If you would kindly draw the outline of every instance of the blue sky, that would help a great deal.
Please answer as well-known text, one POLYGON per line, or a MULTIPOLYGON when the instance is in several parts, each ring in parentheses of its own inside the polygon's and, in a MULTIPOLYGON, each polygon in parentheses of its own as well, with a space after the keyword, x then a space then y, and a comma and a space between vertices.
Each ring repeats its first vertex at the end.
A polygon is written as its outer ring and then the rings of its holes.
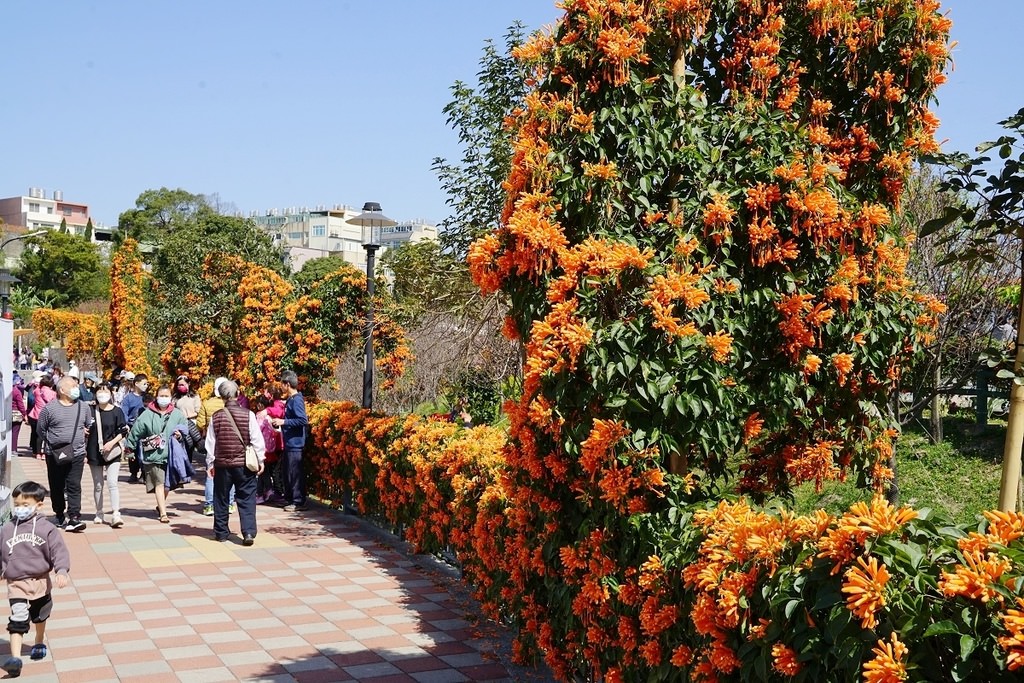
MULTIPOLYGON (((0 72, 8 94, 1 106, 5 137, 0 153, 0 196, 22 195, 32 186, 63 190, 66 200, 89 203, 95 220, 112 225, 143 190, 165 186, 215 194, 245 212, 292 206, 378 201, 391 218, 439 221, 447 214, 445 198, 429 165, 435 156, 458 158, 459 149, 441 111, 455 79, 473 80, 484 39, 499 39, 515 18, 535 28, 558 18, 554 0, 317 0, 228 2, 75 0, 43 2, 10 0, 4 3, 5 34, 0 72)), ((954 22, 956 68, 939 94, 940 138, 949 138, 946 149, 966 149, 1000 134, 996 123, 1024 106, 1020 29, 1024 22, 1022 0, 947 0, 954 22)))

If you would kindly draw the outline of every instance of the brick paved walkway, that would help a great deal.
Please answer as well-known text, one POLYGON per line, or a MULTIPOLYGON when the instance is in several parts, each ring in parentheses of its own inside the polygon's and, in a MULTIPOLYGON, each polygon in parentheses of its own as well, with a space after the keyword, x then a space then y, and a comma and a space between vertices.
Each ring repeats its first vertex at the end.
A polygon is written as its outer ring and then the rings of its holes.
MULTIPOLYGON (((169 496, 170 525, 157 521, 153 500, 142 485, 128 485, 125 467, 121 479, 123 529, 93 524, 92 480, 87 468, 83 481, 83 518, 90 524, 85 532, 64 534, 72 556, 72 586, 54 592, 54 611, 46 633, 51 655, 41 662, 28 661, 26 645, 22 681, 71 683, 104 681, 187 682, 227 681, 432 683, 495 680, 549 680, 546 675, 506 666, 504 635, 492 625, 475 626, 476 606, 448 578, 386 544, 361 520, 320 507, 296 514, 264 506, 258 508, 259 533, 253 548, 240 545, 237 515, 231 521, 233 536, 227 544, 212 541, 212 519, 201 515, 202 489, 197 483, 169 496)), ((22 456, 13 462, 13 484, 29 478, 46 484, 44 464, 22 456)), ((6 657, 7 643, 0 643, 0 654, 6 657)), ((4 599, 2 620, 8 615, 4 599)))

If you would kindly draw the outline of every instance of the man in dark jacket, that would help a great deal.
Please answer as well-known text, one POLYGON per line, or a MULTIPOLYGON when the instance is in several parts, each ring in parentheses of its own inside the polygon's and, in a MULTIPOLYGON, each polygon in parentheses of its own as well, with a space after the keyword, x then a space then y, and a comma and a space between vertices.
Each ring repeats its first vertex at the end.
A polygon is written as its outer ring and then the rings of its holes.
POLYGON ((280 382, 285 385, 288 396, 285 406, 285 415, 283 419, 275 418, 270 421, 276 427, 281 428, 284 445, 284 451, 281 462, 283 491, 286 504, 283 509, 288 512, 306 509, 306 488, 305 475, 302 461, 308 426, 308 421, 303 396, 298 390, 298 377, 294 371, 288 370, 281 373, 280 382))

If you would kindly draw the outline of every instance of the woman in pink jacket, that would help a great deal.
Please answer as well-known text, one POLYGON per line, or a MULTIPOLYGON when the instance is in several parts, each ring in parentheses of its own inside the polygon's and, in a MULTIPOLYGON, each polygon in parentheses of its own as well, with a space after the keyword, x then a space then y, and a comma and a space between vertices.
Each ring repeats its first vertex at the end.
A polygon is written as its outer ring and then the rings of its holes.
POLYGON ((37 431, 37 423, 39 415, 48 402, 56 398, 53 380, 49 375, 43 375, 33 390, 34 402, 32 409, 28 415, 28 419, 31 431, 30 444, 31 449, 37 459, 43 460, 42 444, 37 431))

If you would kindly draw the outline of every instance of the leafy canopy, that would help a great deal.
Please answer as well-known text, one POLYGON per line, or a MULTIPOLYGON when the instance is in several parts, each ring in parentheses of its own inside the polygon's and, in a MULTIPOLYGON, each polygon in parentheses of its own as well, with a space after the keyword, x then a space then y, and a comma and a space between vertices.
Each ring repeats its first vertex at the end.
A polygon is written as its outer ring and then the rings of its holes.
POLYGON ((83 237, 52 229, 43 234, 28 239, 21 258, 21 264, 15 275, 39 297, 53 303, 56 307, 67 308, 91 299, 104 298, 110 293, 107 272, 97 247, 83 237))
POLYGON ((506 118, 523 102, 526 92, 524 67, 511 57, 512 51, 524 42, 523 24, 516 22, 505 32, 503 52, 490 40, 486 41, 477 76, 477 88, 458 80, 451 88, 452 100, 444 109, 448 123, 457 133, 464 153, 458 163, 435 157, 433 167, 448 197, 447 202, 453 213, 441 223, 440 241, 445 249, 464 257, 471 242, 497 226, 504 198, 502 186, 510 168, 512 155, 512 133, 505 125, 506 118))

